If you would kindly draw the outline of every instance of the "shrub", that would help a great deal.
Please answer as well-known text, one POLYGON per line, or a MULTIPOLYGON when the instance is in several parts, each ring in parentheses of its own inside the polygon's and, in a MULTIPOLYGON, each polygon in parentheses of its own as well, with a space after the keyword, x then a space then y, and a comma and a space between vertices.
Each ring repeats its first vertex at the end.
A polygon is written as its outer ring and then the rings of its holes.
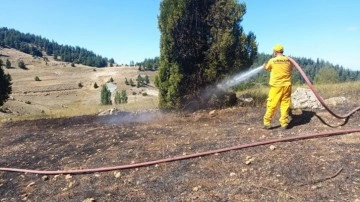
POLYGON ((41 79, 37 76, 35 76, 34 80, 37 81, 41 81, 41 79))
POLYGON ((22 69, 27 69, 27 68, 24 62, 21 60, 20 62, 19 60, 18 67, 22 69))
POLYGON ((134 82, 131 78, 129 81, 130 82, 130 86, 135 86, 134 82))
POLYGON ((7 58, 5 65, 7 69, 10 69, 11 67, 11 63, 7 58))

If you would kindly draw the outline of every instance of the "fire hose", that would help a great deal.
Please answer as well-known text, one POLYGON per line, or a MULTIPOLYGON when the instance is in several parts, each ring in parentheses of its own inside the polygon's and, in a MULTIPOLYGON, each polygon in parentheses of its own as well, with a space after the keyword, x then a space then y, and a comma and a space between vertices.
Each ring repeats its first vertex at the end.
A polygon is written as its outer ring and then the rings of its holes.
MULTIPOLYGON (((333 136, 335 135, 352 133, 356 132, 360 132, 360 128, 354 128, 352 129, 329 131, 311 134, 298 136, 278 138, 262 141, 251 143, 249 143, 231 147, 208 151, 186 155, 172 157, 168 158, 145 162, 125 165, 105 167, 85 169, 69 170, 36 170, 26 169, 12 168, 0 167, 0 171, 15 172, 25 173, 40 174, 48 175, 69 174, 80 174, 109 171, 142 167, 147 166, 176 161, 193 158, 235 150, 265 145, 282 142, 287 142, 299 140, 309 139, 323 137, 333 136)), ((324 101, 318 93, 315 90, 312 84, 304 72, 298 64, 291 57, 289 59, 301 74, 307 84, 313 92, 317 98, 327 111, 335 117, 341 119, 349 118, 353 114, 360 109, 360 106, 352 110, 344 115, 339 115, 335 113, 326 105, 324 101)))

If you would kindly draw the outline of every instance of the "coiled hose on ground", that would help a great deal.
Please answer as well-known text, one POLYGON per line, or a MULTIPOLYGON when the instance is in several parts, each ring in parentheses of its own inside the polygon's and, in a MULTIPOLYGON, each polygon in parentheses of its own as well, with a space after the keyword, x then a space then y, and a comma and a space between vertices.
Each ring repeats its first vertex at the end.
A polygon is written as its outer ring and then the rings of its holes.
MULTIPOLYGON (((339 130, 328 132, 324 132, 306 135, 290 137, 279 138, 262 141, 240 145, 221 149, 214 150, 198 153, 186 155, 172 157, 164 159, 132 164, 116 166, 108 167, 93 168, 89 169, 67 170, 34 170, 28 169, 10 168, 0 167, 0 171, 16 172, 38 174, 52 175, 63 174, 79 174, 108 171, 141 167, 159 164, 162 163, 194 158, 203 156, 235 150, 252 147, 263 145, 271 144, 281 142, 286 142, 298 140, 308 139, 336 135, 349 133, 360 132, 360 128, 355 128, 353 129, 339 130)), ((317 98, 327 111, 337 118, 342 119, 348 118, 354 113, 360 109, 360 106, 352 110, 344 115, 339 115, 331 111, 319 94, 318 95, 313 86, 308 78, 296 61, 291 58, 288 59, 293 63, 317 98)))

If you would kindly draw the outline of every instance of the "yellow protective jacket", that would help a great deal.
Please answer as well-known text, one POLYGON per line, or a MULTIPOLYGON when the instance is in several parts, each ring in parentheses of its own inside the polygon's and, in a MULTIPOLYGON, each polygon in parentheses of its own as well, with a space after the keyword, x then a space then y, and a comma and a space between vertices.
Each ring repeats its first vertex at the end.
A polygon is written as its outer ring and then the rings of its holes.
POLYGON ((279 55, 275 57, 270 59, 268 63, 265 65, 265 69, 269 71, 270 71, 270 76, 269 85, 274 87, 289 86, 291 85, 291 78, 292 64, 288 58, 283 55, 279 55))

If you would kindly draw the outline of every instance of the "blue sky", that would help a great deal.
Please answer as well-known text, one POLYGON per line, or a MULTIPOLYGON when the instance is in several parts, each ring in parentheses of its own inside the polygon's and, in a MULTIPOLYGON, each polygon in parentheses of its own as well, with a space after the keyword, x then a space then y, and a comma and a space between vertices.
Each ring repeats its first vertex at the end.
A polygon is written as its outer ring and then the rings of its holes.
MULTIPOLYGON (((132 61, 139 62, 145 59, 159 56, 159 45, 160 33, 158 29, 157 18, 159 14, 160 0, 0 0, 1 9, 0 16, 0 27, 13 28, 21 32, 39 35, 50 40, 54 40, 60 44, 83 47, 105 57, 112 58, 119 64, 128 64, 132 61)), ((247 11, 241 24, 246 32, 251 31, 255 33, 259 47, 259 52, 271 54, 272 47, 277 43, 283 44, 286 55, 316 59, 322 59, 355 70, 360 70, 360 64, 357 60, 360 56, 360 1, 348 0, 303 0, 297 1, 293 0, 285 1, 273 0, 261 1, 251 0, 247 1, 239 1, 247 4, 247 11)))

